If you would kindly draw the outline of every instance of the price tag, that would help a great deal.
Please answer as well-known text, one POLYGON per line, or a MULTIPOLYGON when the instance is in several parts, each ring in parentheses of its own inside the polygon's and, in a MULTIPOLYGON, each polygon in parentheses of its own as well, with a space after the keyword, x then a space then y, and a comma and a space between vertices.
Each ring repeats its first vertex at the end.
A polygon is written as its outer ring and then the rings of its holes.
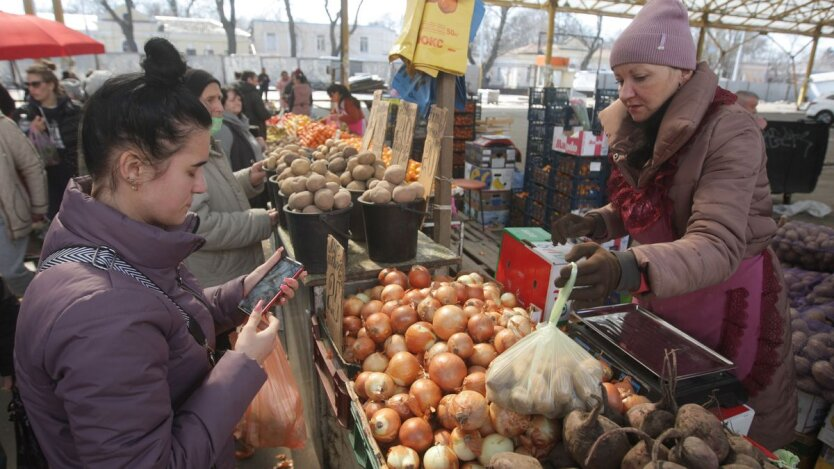
POLYGON ((597 172, 601 170, 602 168, 602 163, 600 162, 591 162, 590 165, 590 171, 593 172, 597 172))
POLYGON ((327 245, 327 257, 325 311, 325 323, 335 347, 341 352, 343 346, 343 294, 345 278, 345 249, 333 236, 329 234, 327 245))

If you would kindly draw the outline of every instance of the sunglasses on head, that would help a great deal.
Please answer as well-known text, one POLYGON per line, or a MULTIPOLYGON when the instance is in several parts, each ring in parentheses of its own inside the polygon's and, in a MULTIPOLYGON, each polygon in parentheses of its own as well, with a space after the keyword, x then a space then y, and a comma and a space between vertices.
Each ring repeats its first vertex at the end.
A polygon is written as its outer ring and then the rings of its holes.
POLYGON ((31 82, 26 82, 22 83, 27 87, 30 87, 35 88, 39 87, 45 82, 41 81, 29 81, 31 82))

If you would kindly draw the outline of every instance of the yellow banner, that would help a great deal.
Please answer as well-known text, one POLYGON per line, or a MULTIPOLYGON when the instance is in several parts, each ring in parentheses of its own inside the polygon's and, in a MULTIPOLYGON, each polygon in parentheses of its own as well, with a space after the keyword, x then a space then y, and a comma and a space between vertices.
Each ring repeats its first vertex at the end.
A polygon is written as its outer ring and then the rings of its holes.
POLYGON ((426 0, 413 61, 414 67, 435 77, 439 71, 463 76, 466 70, 470 28, 475 4, 475 0, 426 0))
POLYGON ((413 60, 417 43, 426 0, 408 0, 405 13, 402 32, 394 44, 389 54, 389 61, 393 62, 397 59, 401 59, 408 64, 409 69, 411 69, 411 63, 413 60))

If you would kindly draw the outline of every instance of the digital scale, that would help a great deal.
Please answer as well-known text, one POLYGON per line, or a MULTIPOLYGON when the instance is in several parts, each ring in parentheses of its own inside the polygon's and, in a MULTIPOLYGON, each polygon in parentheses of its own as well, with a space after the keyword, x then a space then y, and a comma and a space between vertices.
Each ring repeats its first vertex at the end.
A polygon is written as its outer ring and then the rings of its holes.
POLYGON ((661 381, 664 350, 671 349, 676 350, 677 370, 676 402, 680 405, 687 403, 705 404, 715 392, 721 407, 734 407, 747 402, 747 395, 742 385, 732 372, 735 367, 733 363, 651 312, 635 304, 622 304, 588 309, 574 313, 569 329, 569 335, 592 355, 608 363, 615 371, 615 378, 631 377, 636 391, 657 402, 661 397, 661 381))

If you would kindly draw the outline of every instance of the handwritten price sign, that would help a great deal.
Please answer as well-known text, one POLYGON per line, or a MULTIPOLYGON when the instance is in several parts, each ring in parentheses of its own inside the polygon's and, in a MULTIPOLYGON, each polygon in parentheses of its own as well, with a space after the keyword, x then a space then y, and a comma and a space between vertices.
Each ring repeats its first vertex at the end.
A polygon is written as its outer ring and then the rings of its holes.
POLYGON ((342 350, 343 346, 343 304, 342 306, 345 275, 345 252, 343 246, 330 234, 327 244, 327 256, 325 312, 325 322, 327 329, 330 333, 334 345, 338 350, 342 350))

